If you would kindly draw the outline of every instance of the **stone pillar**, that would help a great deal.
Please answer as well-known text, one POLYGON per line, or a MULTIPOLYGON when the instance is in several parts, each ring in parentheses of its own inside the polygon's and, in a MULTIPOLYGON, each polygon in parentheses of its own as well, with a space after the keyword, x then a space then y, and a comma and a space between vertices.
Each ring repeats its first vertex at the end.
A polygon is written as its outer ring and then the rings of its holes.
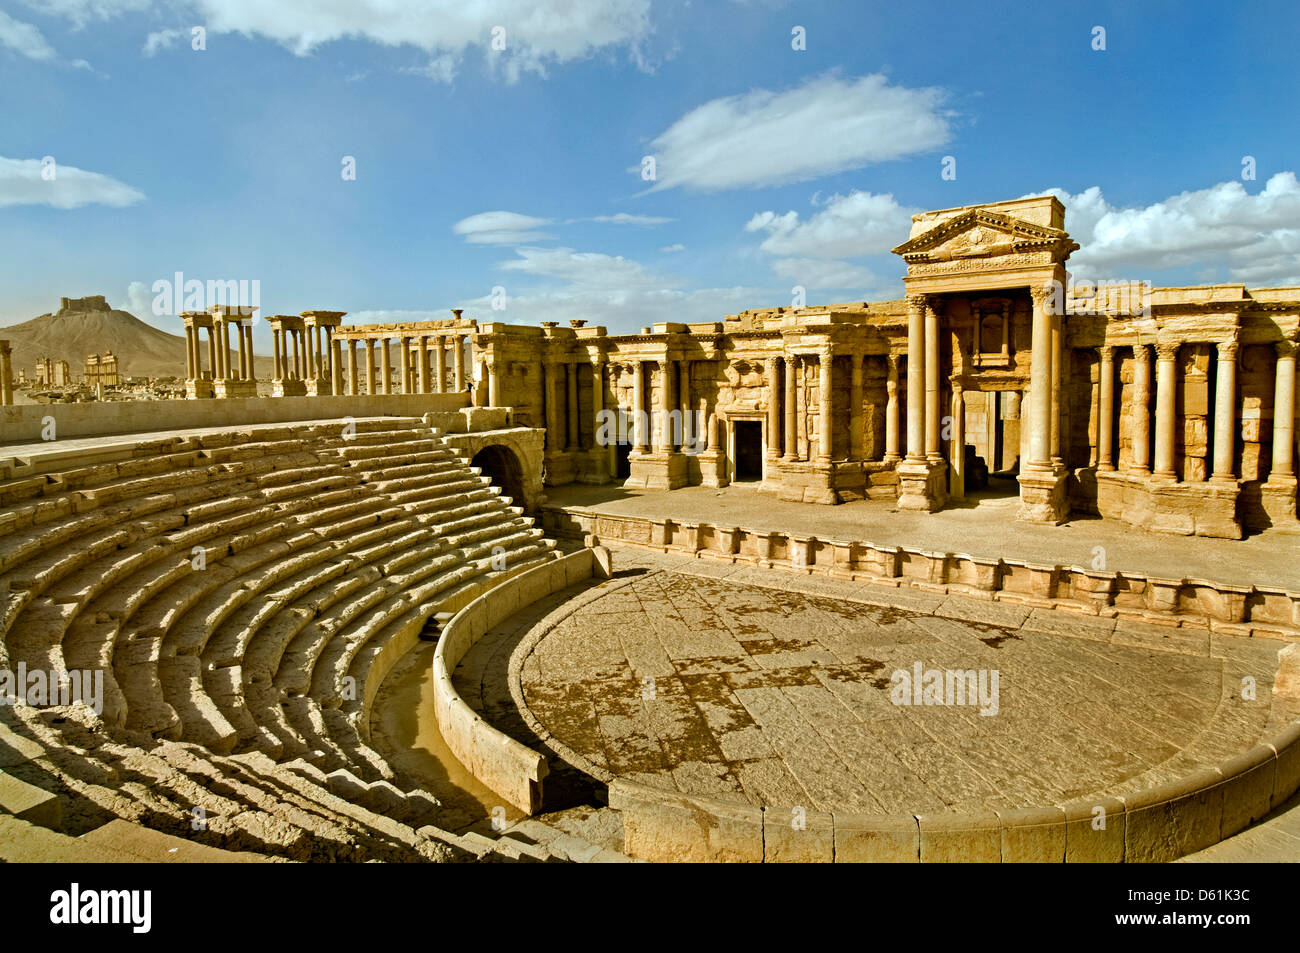
POLYGON ((386 395, 392 394, 392 373, 390 349, 390 340, 386 337, 381 340, 381 366, 382 392, 386 395))
POLYGON ((673 448, 672 439, 672 428, 670 412, 673 405, 672 395, 675 388, 674 362, 666 359, 661 362, 661 381, 659 407, 660 421, 657 450, 667 453, 671 452, 673 448))
POLYGON ((887 397, 885 419, 885 450, 884 461, 896 464, 901 458, 900 443, 898 384, 899 380, 898 356, 892 353, 887 356, 888 364, 886 387, 887 397))
POLYGON ((344 392, 342 358, 342 340, 331 334, 329 338, 331 379, 331 394, 341 396, 344 392))
POLYGON ((907 410, 908 414, 907 460, 918 463, 925 460, 925 388, 926 384, 925 363, 925 323, 926 304, 924 296, 908 296, 909 319, 908 326, 907 410))
POLYGON ((201 379, 203 374, 202 365, 201 336, 201 329, 196 326, 192 328, 192 335, 190 343, 191 349, 191 359, 194 371, 193 376, 196 380, 201 379))
POLYGON ((197 376, 194 371, 193 350, 194 328, 188 324, 185 326, 186 348, 186 375, 188 379, 193 379, 197 376))
POLYGON ((1102 471, 1114 471, 1114 445, 1113 428, 1114 406, 1114 347, 1103 345, 1099 350, 1099 399, 1098 422, 1098 447, 1097 470, 1102 471))
POLYGON ((11 347, 8 340, 0 340, 0 405, 7 406, 14 404, 13 397, 12 364, 11 347))
POLYGON ((1051 347, 1052 358, 1050 423, 1049 440, 1051 461, 1054 467, 1059 468, 1064 463, 1061 447, 1062 370, 1063 348, 1063 315, 1053 314, 1051 318, 1051 347))
POLYGON ((417 337, 417 343, 418 393, 424 394, 429 392, 429 366, 427 350, 427 337, 422 335, 417 337))
POLYGON ((212 377, 214 381, 218 378, 220 365, 217 356, 218 351, 216 337, 216 325, 215 322, 206 329, 208 338, 209 361, 212 377))
POLYGON ((1050 441, 1051 433, 1050 414, 1052 403, 1050 394, 1052 377, 1052 317, 1050 311, 1051 290, 1047 288, 1033 288, 1031 292, 1033 301, 1031 351, 1031 388, 1033 395, 1030 425, 1030 458, 1027 462, 1032 468, 1049 469, 1051 465, 1050 441))
POLYGON ((437 393, 441 394, 446 392, 446 383, 445 336, 441 335, 434 336, 436 359, 437 387, 437 393))
MULTIPOLYGON (((963 386, 958 382, 952 382, 951 411, 952 420, 950 450, 950 495, 957 498, 964 498, 965 453, 965 436, 964 432, 965 414, 963 386)), ((996 469, 995 460, 989 469, 996 469)))
POLYGON ((849 460, 860 461, 864 460, 864 439, 863 384, 863 365, 865 355, 854 353, 849 356, 851 363, 851 377, 849 419, 850 425, 850 439, 849 460))
POLYGON ((604 408, 604 360, 597 359, 592 361, 592 405, 593 411, 592 418, 593 422, 592 429, 592 449, 598 449, 599 445, 596 436, 599 432, 601 419, 604 408))
POLYGON ((1133 347, 1134 362, 1133 383, 1133 396, 1130 411, 1132 450, 1132 469, 1139 474, 1149 474, 1150 470, 1150 366, 1151 346, 1139 344, 1133 347))
POLYGON ((412 390, 412 372, 410 350, 411 337, 403 335, 400 339, 401 371, 401 386, 403 394, 410 394, 412 390))
POLYGON ((465 365, 464 361, 465 339, 464 335, 456 335, 452 338, 454 346, 453 361, 454 386, 455 392, 460 393, 464 392, 466 384, 465 379, 465 365))
POLYGON ((1224 480, 1235 482, 1235 423, 1236 401, 1236 366, 1238 343, 1234 340, 1217 343, 1216 386, 1214 417, 1214 455, 1211 479, 1224 480))
POLYGON ((1272 464, 1268 480, 1273 481, 1279 477, 1289 479, 1294 476, 1293 458, 1296 376, 1296 341, 1284 340, 1275 344, 1277 359, 1275 367, 1275 392, 1273 414, 1273 431, 1272 464))
POLYGON ((567 433, 566 450, 573 452, 580 450, 579 412, 577 370, 576 362, 567 361, 563 364, 566 381, 566 396, 564 402, 566 417, 565 421, 567 433))
POLYGON ((366 339, 365 343, 366 347, 366 371, 367 395, 373 395, 376 393, 375 378, 375 362, 374 357, 375 343, 375 339, 366 339))
POLYGON ((640 359, 635 359, 632 364, 633 372, 633 411, 634 443, 633 452, 640 453, 647 453, 647 417, 645 404, 644 381, 645 363, 640 359))
POLYGON ((786 358, 785 366, 783 412, 784 418, 784 447, 783 460, 788 461, 795 461, 797 457, 796 406, 797 397, 798 356, 791 355, 786 358))
POLYGON ((685 451, 693 439, 693 429, 691 423, 690 390, 691 370, 691 363, 688 359, 678 363, 677 375, 678 387, 678 406, 681 422, 681 449, 685 451))
POLYGON ((781 436, 780 383, 777 369, 779 358, 770 355, 765 362, 765 377, 768 385, 767 426, 767 437, 766 456, 770 459, 776 459, 780 452, 781 436))
POLYGON ((925 448, 927 460, 932 463, 942 463, 940 447, 940 413, 939 314, 934 297, 929 297, 926 303, 924 332, 925 340, 925 448))
POLYGON ((351 396, 355 396, 359 395, 359 382, 357 355, 357 339, 349 339, 348 344, 348 377, 349 383, 348 392, 351 396))
POLYGON ((1174 467, 1177 373, 1176 361, 1179 348, 1178 343, 1157 343, 1157 355, 1156 432, 1154 466, 1154 476, 1161 479, 1175 480, 1177 476, 1174 467))
POLYGON ((499 381, 499 372, 496 360, 487 361, 488 399, 489 406, 500 406, 499 381))
POLYGON ((246 341, 242 324, 236 322, 234 326, 237 346, 238 374, 238 380, 244 380, 248 378, 248 356, 246 346, 246 341))
POLYGON ((558 362, 548 361, 542 364, 543 380, 544 414, 546 429, 546 449, 553 454, 563 449, 564 439, 558 415, 556 388, 558 381, 558 362))
POLYGON ((278 380, 283 380, 282 347, 282 343, 279 329, 272 327, 273 349, 273 379, 278 380))
POLYGON ((831 347, 827 346, 819 350, 819 414, 818 459, 821 463, 829 464, 832 457, 833 443, 833 400, 832 396, 834 355, 831 347))

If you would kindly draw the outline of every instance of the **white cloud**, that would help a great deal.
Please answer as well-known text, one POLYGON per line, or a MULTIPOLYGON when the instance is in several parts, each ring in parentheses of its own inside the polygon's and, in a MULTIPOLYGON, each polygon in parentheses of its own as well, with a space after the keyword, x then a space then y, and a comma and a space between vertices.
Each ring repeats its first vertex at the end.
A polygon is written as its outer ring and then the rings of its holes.
POLYGON ((670 245, 661 247, 659 250, 664 253, 674 253, 684 251, 687 247, 681 243, 675 243, 670 245))
POLYGON ((1257 285, 1300 285, 1300 185, 1293 171, 1275 173, 1257 194, 1248 193, 1241 181, 1226 181, 1201 190, 1180 193, 1147 206, 1120 209, 1110 204, 1096 185, 1074 196, 1060 189, 1046 190, 1066 204, 1066 228, 1081 247, 1067 265, 1076 279, 1137 279, 1141 269, 1194 268, 1203 276, 1223 267, 1228 280, 1257 285))
POLYGON ((745 226, 747 231, 768 233, 759 248, 771 254, 815 258, 849 258, 888 251, 906 239, 913 215, 922 209, 899 206, 892 195, 855 191, 845 196, 836 194, 823 202, 821 210, 805 221, 793 209, 780 216, 770 210, 755 214, 745 226))
POLYGON ((453 232, 464 237, 467 243, 480 244, 510 245, 541 240, 552 237, 539 230, 545 226, 552 224, 552 220, 501 210, 477 213, 453 224, 453 232))
POLYGON ((801 258, 784 258, 773 261, 773 271, 779 276, 787 279, 807 289, 855 289, 866 293, 880 286, 880 279, 866 267, 845 261, 801 258))
POLYGON ((40 62, 90 69, 90 65, 84 60, 62 61, 39 29, 33 25, 17 20, 0 9, 0 46, 6 47, 29 59, 40 62))
POLYGON ((155 296, 151 290, 151 286, 141 281, 131 281, 128 287, 125 300, 114 306, 117 310, 122 310, 145 320, 149 320, 153 317, 152 313, 153 303, 155 296))
POLYGON ((633 225, 647 227, 655 226, 672 222, 673 218, 638 215, 620 212, 613 215, 603 215, 592 218, 592 222, 607 224, 633 225))
POLYGON ((160 50, 167 49, 176 46, 183 36, 191 35, 189 31, 178 29, 162 29, 148 34, 143 50, 145 56, 152 57, 160 50))
POLYGON ((43 178, 43 161, 36 159, 12 159, 0 157, 0 207, 15 205, 42 204, 61 209, 70 209, 89 204, 100 204, 118 207, 128 206, 145 199, 143 193, 107 175, 83 170, 72 166, 55 163, 53 167, 53 178, 43 178))
POLYGON ((563 323, 570 319, 581 318, 606 327, 613 333, 631 333, 643 327, 666 321, 689 322, 721 321, 725 315, 756 306, 756 302, 786 299, 768 289, 736 286, 689 290, 662 288, 648 288, 622 293, 584 289, 524 293, 507 296, 506 309, 492 311, 490 295, 465 301, 460 305, 467 309, 467 317, 476 317, 480 322, 491 321, 531 324, 551 320, 563 323))
POLYGON ((416 310, 373 309, 349 313, 347 320, 348 325, 359 325, 444 320, 452 317, 448 310, 431 311, 416 310))
POLYGON ((568 248, 519 247, 515 249, 518 258, 503 262, 500 267, 505 271, 518 272, 530 275, 567 281, 573 290, 597 291, 612 295, 668 288, 681 283, 673 279, 655 275, 638 262, 623 257, 591 252, 578 252, 568 248))
MULTIPOLYGON (((458 0, 347 0, 181 0, 173 5, 173 14, 191 15, 212 34, 235 33, 268 39, 299 55, 308 55, 320 46, 344 39, 361 39, 392 47, 410 46, 429 54, 430 64, 420 72, 442 82, 449 81, 465 52, 480 49, 489 70, 511 82, 527 71, 544 75, 548 66, 584 59, 604 50, 627 49, 635 62, 642 64, 642 46, 650 35, 649 0, 492 0, 473 4, 458 0), (492 49, 495 28, 504 28, 505 50, 492 49)), ((40 0, 43 13, 64 16, 76 25, 150 7, 150 0, 40 0)))
POLYGON ((802 181, 932 150, 950 139, 948 115, 942 108, 944 93, 941 89, 892 86, 879 74, 849 80, 828 73, 785 92, 759 90, 712 100, 684 115, 651 142, 651 154, 655 156, 657 177, 650 191, 680 187, 700 191, 761 187, 802 181))

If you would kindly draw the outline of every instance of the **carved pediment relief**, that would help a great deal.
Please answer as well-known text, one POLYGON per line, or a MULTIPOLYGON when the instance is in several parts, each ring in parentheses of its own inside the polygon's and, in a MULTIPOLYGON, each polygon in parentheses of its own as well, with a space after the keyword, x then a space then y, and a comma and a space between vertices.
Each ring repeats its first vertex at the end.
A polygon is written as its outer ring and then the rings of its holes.
POLYGON ((910 263, 939 262, 976 258, 991 258, 1005 255, 1036 251, 1055 251, 1062 260, 1079 247, 1064 230, 1035 224, 996 212, 975 208, 943 221, 892 250, 910 263))

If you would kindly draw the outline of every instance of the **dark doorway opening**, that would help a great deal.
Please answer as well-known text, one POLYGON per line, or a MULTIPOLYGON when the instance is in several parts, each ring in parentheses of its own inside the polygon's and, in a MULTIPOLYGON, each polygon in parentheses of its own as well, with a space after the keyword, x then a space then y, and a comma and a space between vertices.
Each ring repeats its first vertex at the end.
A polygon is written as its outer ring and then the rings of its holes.
POLYGON ((489 477, 492 483, 501 488, 503 496, 509 497, 513 505, 527 508, 524 492, 522 466, 513 451, 500 445, 491 445, 480 450, 471 460, 471 465, 480 468, 482 475, 489 477))
POLYGON ((623 480, 631 477, 630 458, 630 453, 632 449, 632 444, 624 442, 615 445, 615 475, 617 479, 623 480))
POLYGON ((763 478, 762 422, 758 421, 736 421, 734 425, 735 439, 735 459, 736 469, 734 482, 758 481, 763 478))

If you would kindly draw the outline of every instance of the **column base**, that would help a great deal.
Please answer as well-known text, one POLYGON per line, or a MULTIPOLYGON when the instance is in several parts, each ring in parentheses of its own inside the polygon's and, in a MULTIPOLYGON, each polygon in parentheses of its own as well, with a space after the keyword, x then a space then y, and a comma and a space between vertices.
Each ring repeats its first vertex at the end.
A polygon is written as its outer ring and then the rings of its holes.
POLYGON ((1297 478, 1293 476, 1271 476, 1260 487, 1261 504, 1273 529, 1289 532, 1300 532, 1300 522, 1297 518, 1297 478))
POLYGON ((1067 521, 1069 513, 1069 505, 1066 489, 1067 472, 1064 468, 1056 469, 1029 466, 1022 470, 1018 478, 1021 503, 1017 519, 1024 521, 1048 525, 1058 525, 1067 521))
POLYGON ((257 382, 249 380, 229 380, 219 379, 213 383, 214 397, 219 398, 248 398, 257 396, 257 382))
POLYGON ((212 381, 205 379, 187 379, 185 383, 185 393, 187 398, 194 399, 212 398, 214 394, 213 385, 212 381))
POLYGON ((943 506, 946 496, 946 462, 916 461, 906 459, 895 468, 899 486, 898 509, 928 512, 934 512, 943 506))
POLYGON ((717 488, 726 487, 730 482, 725 455, 720 449, 711 449, 687 456, 688 481, 700 485, 717 488))
POLYGON ((272 385, 272 395, 277 397, 296 396, 303 396, 307 393, 305 384, 302 380, 296 379, 283 379, 281 380, 273 380, 272 385))
POLYGON ((305 381, 305 393, 310 396, 320 396, 331 395, 333 392, 331 383, 328 379, 322 378, 310 378, 305 381))
POLYGON ((590 485, 599 485, 609 482, 608 463, 609 455, 607 450, 603 447, 583 452, 580 457, 581 470, 577 477, 577 482, 590 485))
POLYGON ((546 485, 555 486, 566 485, 575 482, 576 474, 576 466, 575 455, 567 451, 547 452, 544 457, 544 464, 546 476, 545 481, 546 485))
POLYGON ((623 486, 629 488, 660 489, 675 489, 687 485, 687 466, 686 455, 678 451, 655 451, 642 454, 634 452, 629 455, 631 475, 624 481, 623 486))

